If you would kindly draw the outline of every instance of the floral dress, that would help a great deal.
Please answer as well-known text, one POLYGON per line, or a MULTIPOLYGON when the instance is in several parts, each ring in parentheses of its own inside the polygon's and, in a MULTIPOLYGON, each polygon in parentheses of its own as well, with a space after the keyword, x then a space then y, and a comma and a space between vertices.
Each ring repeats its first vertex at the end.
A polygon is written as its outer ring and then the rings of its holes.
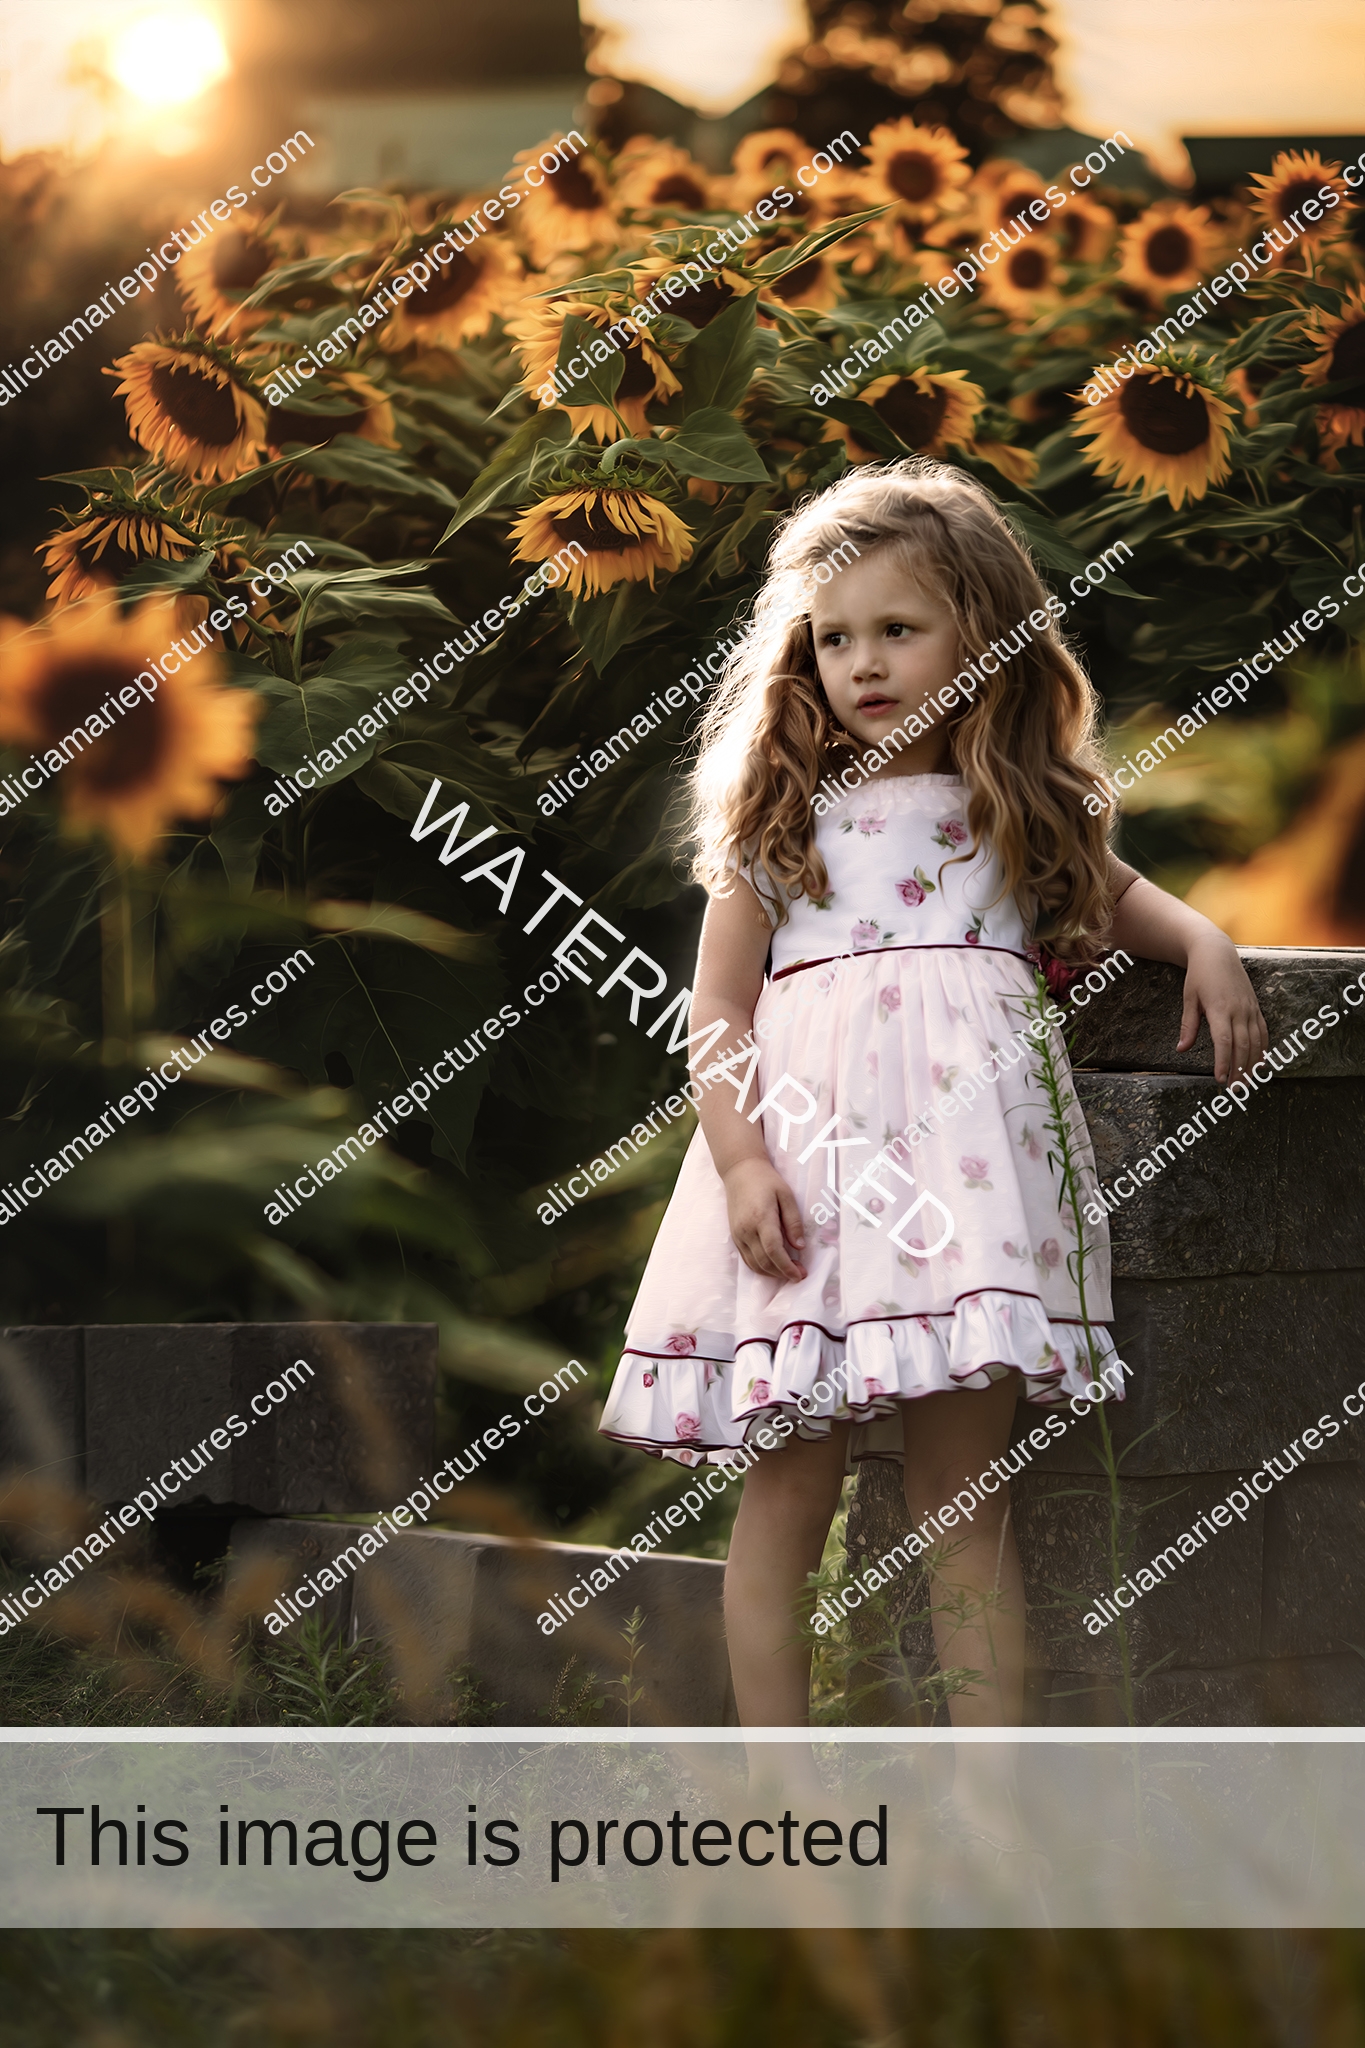
MULTIPOLYGON (((964 783, 950 775, 881 778, 832 804, 816 827, 830 882, 822 899, 795 898, 773 936, 770 973, 755 1012, 756 1054, 724 1080, 746 1114, 759 1106, 767 1152, 796 1195, 804 1221, 806 1280, 783 1281, 749 1271, 730 1238, 724 1190, 700 1128, 694 1134, 628 1321, 626 1344, 599 1426, 608 1437, 690 1464, 720 1460, 784 1410, 805 1438, 827 1435, 833 1419, 852 1418, 851 1457, 902 1455, 901 1405, 933 1391, 982 1389, 1012 1369, 1029 1401, 1054 1404, 1082 1390, 1116 1354, 1105 1324, 1111 1316, 1107 1227, 1086 1225, 1084 1279, 1095 1354, 1093 1368, 1078 1295, 1075 1222, 1053 1159, 1035 1044, 1025 1031, 1036 984, 1021 912, 1009 895, 995 903, 1000 871, 992 852, 970 847, 964 783), (896 1144, 915 1125, 918 1142, 896 1144)), ((1072 1109, 1083 1208, 1096 1186, 1088 1134, 1072 1109)))

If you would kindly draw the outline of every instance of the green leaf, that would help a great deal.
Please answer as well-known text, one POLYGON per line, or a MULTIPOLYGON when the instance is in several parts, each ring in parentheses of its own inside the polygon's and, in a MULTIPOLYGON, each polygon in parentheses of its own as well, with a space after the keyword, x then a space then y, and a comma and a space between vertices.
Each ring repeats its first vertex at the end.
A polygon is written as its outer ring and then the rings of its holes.
POLYGON ((665 462, 680 474, 726 483, 770 481, 766 465, 733 414, 714 406, 691 413, 681 429, 664 441, 656 437, 614 443, 600 458, 600 468, 609 473, 621 457, 634 454, 665 462))
POLYGON ((623 582, 592 600, 574 600, 570 610, 571 621, 593 666, 600 674, 620 647, 654 629, 652 614, 657 606, 658 599, 645 582, 623 582))
POLYGON ((459 502, 459 508, 436 544, 438 548, 471 521, 505 502, 525 497, 542 446, 557 447, 569 440, 570 426, 566 413, 556 407, 536 412, 516 429, 459 502))
POLYGON ((695 335, 689 344, 680 374, 688 410, 716 407, 731 408, 739 404, 747 391, 755 365, 758 293, 750 293, 735 299, 695 335))
POLYGON ((877 413, 872 405, 860 400, 830 400, 825 410, 833 417, 853 429, 860 443, 880 453, 895 458, 914 452, 877 413))
POLYGON ((148 560, 139 564, 120 580, 118 587, 121 598, 131 600, 154 594, 185 593, 202 590, 213 569, 214 551, 211 547, 190 555, 180 561, 148 560))
POLYGON ((334 649, 301 689, 288 679, 262 674, 258 689, 270 707, 255 740, 255 758, 278 773, 288 774, 349 732, 355 735, 341 752, 345 767, 339 780, 370 759, 382 738, 394 736, 395 728, 373 709, 384 688, 403 677, 407 664, 389 643, 361 635, 334 649), (361 731, 363 718, 372 729, 361 731))
POLYGON ((264 836, 271 820, 264 806, 265 791, 257 779, 233 787, 213 819, 210 840, 222 863, 230 889, 237 896, 247 896, 255 883, 264 836))
POLYGON ((314 476, 400 496, 426 498, 453 508, 460 502, 438 479, 428 476, 393 451, 384 450, 356 435, 339 435, 327 446, 294 456, 296 467, 314 476))
POLYGON ((295 456, 283 456, 245 472, 241 475, 202 492, 195 500, 200 511, 213 510, 230 503, 236 498, 253 489, 265 479, 288 467, 297 466, 295 456))
MULTIPOLYGON (((1039 557, 1048 569, 1074 576, 1086 567, 1088 558, 1079 552, 1059 531, 1049 514, 1034 506, 1017 500, 1001 501, 999 509, 1021 543, 1039 557)), ((1105 579, 1103 587, 1106 593, 1138 598, 1142 595, 1117 576, 1111 575, 1105 579)))
POLYGON ((834 221, 824 228, 805 237, 792 247, 776 249, 746 269, 745 275, 770 282, 809 262, 860 228, 890 210, 889 203, 834 221))
POLYGON ((593 403, 605 406, 615 414, 615 396, 625 369, 624 353, 604 340, 604 329, 579 315, 567 314, 564 319, 556 368, 559 385, 566 388, 563 403, 577 405, 593 403), (576 358, 588 359, 589 366, 585 373, 571 377, 568 365, 576 358), (590 360, 593 344, 604 344, 611 352, 605 360, 590 360))

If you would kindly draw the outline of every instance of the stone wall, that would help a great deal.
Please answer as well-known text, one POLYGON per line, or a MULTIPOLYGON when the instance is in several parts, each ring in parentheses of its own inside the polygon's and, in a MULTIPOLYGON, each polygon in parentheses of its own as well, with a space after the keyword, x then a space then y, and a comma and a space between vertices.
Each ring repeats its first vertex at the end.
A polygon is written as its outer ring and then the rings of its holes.
MULTIPOLYGON (((1349 1009, 1341 993, 1365 967, 1360 950, 1241 949, 1276 1047, 1326 1003, 1342 1021, 1304 1049, 1283 1074, 1171 1163, 1113 1214, 1115 1342, 1133 1374, 1125 1403, 1107 1410, 1120 1461, 1119 1510, 1134 1572, 1256 1467, 1329 1411, 1344 1427, 1285 1481, 1132 1608, 1129 1625, 1136 1721, 1196 1724, 1355 1724, 1365 1717, 1365 1422, 1344 1424, 1340 1402, 1365 1376, 1365 1009, 1349 1009)), ((1066 1594, 1092 1595, 1108 1585, 1109 1485, 1097 1475, 1094 1421, 1079 1424, 1012 1483, 1013 1510, 1030 1605, 1028 1719, 1053 1724, 1124 1720, 1115 1629, 1088 1638, 1066 1594)), ((1076 1037, 1077 1087, 1106 1184, 1176 1129, 1218 1090, 1206 1028, 1190 1052, 1177 1056, 1183 975, 1176 968, 1138 961, 1090 1008, 1076 1037)), ((908 1530, 898 1465, 865 1464, 849 1521, 850 1570, 908 1530)), ((934 1668, 927 1624, 912 1624, 902 1642, 913 1671, 934 1668)), ((926 1606, 924 1583, 904 1589, 903 1613, 926 1606)), ((1039 1418, 1021 1404, 1016 1443, 1039 1418)))

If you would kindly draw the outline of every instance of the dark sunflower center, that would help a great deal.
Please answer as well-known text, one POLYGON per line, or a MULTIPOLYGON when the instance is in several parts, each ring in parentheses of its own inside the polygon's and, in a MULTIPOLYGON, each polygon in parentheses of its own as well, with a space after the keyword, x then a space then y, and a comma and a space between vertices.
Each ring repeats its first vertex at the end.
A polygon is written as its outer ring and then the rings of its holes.
POLYGON ((563 206, 573 211, 590 212, 597 210, 603 204, 601 192, 589 173, 582 165, 572 162, 562 165, 554 177, 553 188, 555 199, 563 206))
POLYGON ((1335 342, 1328 368, 1328 381, 1355 380, 1365 382, 1365 319, 1345 328, 1335 342))
POLYGON ((817 257, 786 272, 774 282, 773 289, 778 297, 785 303, 795 303, 816 285, 821 275, 821 259, 817 257))
MULTIPOLYGON (((112 731, 94 737, 87 746, 78 740, 71 753, 72 763, 84 784, 106 793, 115 792, 156 776, 168 740, 167 721, 155 698, 150 702, 139 693, 137 707, 115 719, 112 731)), ((136 671, 129 661, 89 656, 59 662, 34 700, 45 745, 54 745, 88 722, 105 700, 130 684, 136 671)))
POLYGON ((616 395, 617 399, 633 400, 650 397, 655 389, 655 374, 637 342, 621 351, 623 366, 622 374, 616 395))
POLYGON ((731 303, 736 295, 734 287, 719 276, 706 279, 701 285, 691 288, 676 304, 681 316, 697 327, 705 326, 731 303))
POLYGON ((238 437, 239 428, 231 386, 219 384, 200 371, 181 364, 163 365, 152 368, 149 387, 159 407, 187 439, 210 448, 226 447, 238 437))
POLYGON ((1086 221, 1080 214, 1062 214, 1058 224, 1058 233, 1063 252, 1068 259, 1074 260, 1085 238, 1086 221))
POLYGON ((929 444, 938 433, 948 405, 948 392, 939 386, 926 393, 919 391, 912 382, 903 379, 874 401, 874 409, 908 447, 918 449, 929 444))
POLYGON ((234 230, 225 237, 215 249, 212 265, 212 275, 215 286, 221 291, 246 291, 251 289, 270 266, 273 253, 267 244, 255 236, 234 230))
POLYGON ((461 251, 455 251, 449 262, 443 264, 415 310, 419 315, 438 313, 459 305, 477 286, 482 276, 482 268, 461 251))
MULTIPOLYGON (((1319 187, 1319 181, 1314 179, 1298 179, 1280 189, 1273 197, 1272 204, 1276 212, 1278 225, 1283 226, 1288 224, 1293 213, 1302 207, 1305 200, 1316 197, 1319 187)), ((1312 232, 1311 223, 1307 231, 1312 232)))
POLYGON ((922 151, 908 150, 899 152, 891 158, 886 171, 887 182, 900 197, 908 201, 922 201, 932 196, 938 187, 939 171, 936 159, 922 151))
POLYGON ((601 499, 589 501, 568 512, 552 515, 550 523, 557 538, 563 542, 575 541, 590 552, 619 553, 635 543, 608 519, 601 499))
POLYGON ((1119 411, 1131 435, 1145 448, 1157 454, 1176 456, 1188 453, 1208 442, 1210 434, 1210 415, 1205 399, 1197 389, 1178 390, 1173 379, 1161 377, 1134 377, 1124 388, 1119 401, 1119 411))
POLYGON ((693 210, 700 210, 705 207, 706 194, 693 178, 685 173, 677 172, 665 176, 654 185, 650 205, 657 207, 671 203, 677 203, 693 210))
POLYGON ((318 415, 308 414, 281 407, 271 407, 267 419, 267 440, 277 448, 291 442, 300 442, 310 445, 330 443, 338 434, 358 434, 367 417, 364 409, 338 414, 318 415))
POLYGON ((1194 246, 1191 238, 1185 230, 1177 225, 1168 224, 1156 230, 1148 239, 1145 248, 1147 267, 1154 276, 1171 277, 1191 267, 1194 255, 1194 246))
POLYGON ((1002 210, 1002 223, 1012 221, 1022 221, 1026 216, 1029 208, 1036 196, 1032 191, 1025 190, 1009 195, 1002 210))
POLYGON ((1012 253, 1007 265, 1011 283, 1018 289, 1026 291, 1039 290, 1046 281, 1048 268, 1046 256, 1038 249, 1024 248, 1012 253))
POLYGON ((74 550, 76 559, 83 568, 118 580, 144 558, 138 554, 127 549, 111 538, 101 550, 100 545, 102 535, 98 532, 78 540, 74 550))

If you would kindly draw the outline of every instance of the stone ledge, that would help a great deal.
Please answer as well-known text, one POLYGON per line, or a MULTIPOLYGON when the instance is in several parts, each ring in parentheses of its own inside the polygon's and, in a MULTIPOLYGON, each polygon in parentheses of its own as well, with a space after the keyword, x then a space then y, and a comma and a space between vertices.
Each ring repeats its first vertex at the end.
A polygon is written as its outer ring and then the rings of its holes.
MULTIPOLYGON (((368 1636, 386 1645, 417 1721, 449 1719, 452 1678, 462 1665, 471 1668, 499 1726, 543 1722, 556 1683, 571 1655, 577 1658, 565 1691, 591 1676, 598 1691, 626 1669, 620 1630, 637 1605, 644 1613, 636 1681, 645 1691, 633 1719, 653 1725, 736 1725, 721 1606, 722 1563, 666 1553, 642 1560, 620 1574, 572 1621, 545 1636, 536 1624, 552 1593, 564 1598, 581 1574, 587 1578, 612 1552, 595 1546, 520 1543, 492 1536, 428 1530, 398 1536, 324 1599, 323 1616, 352 1636, 368 1636)), ((362 1525, 294 1520, 242 1520, 233 1524, 230 1585, 261 1563, 274 1561, 283 1590, 354 1543, 362 1525)), ((625 1721, 618 1694, 602 1716, 607 1725, 625 1721)))
POLYGON ((1261 1655, 1273 1659, 1348 1653, 1352 1643, 1361 1645, 1360 1670, 1365 1681, 1365 1472, 1358 1466, 1334 1465, 1301 1470, 1266 1498, 1265 1573, 1261 1655))
MULTIPOLYGON (((1329 1410, 1342 1424, 1340 1436, 1306 1459, 1311 1466, 1365 1458, 1365 1421, 1350 1425, 1339 1415, 1341 1400, 1365 1374, 1365 1272, 1319 1274, 1266 1274, 1179 1281, 1124 1280, 1114 1283, 1115 1337, 1120 1355, 1132 1370, 1124 1402, 1110 1404, 1107 1412, 1113 1443, 1124 1454, 1123 1473, 1134 1478, 1218 1471, 1231 1474, 1256 1467, 1329 1410)), ((1065 1438, 1035 1458, 1037 1471, 1093 1474, 1097 1470, 1098 1428, 1093 1418, 1075 1422, 1065 1438)), ((1037 1415, 1021 1405, 1015 1434, 1026 1434, 1037 1415)))
MULTIPOLYGON (((1357 1726, 1365 1722, 1365 1660, 1350 1655, 1290 1658, 1223 1667, 1166 1669, 1135 1686, 1136 1726, 1179 1725, 1194 1727, 1312 1727, 1357 1726)), ((1083 1672, 1030 1670, 1026 1677, 1025 1725, 1086 1727, 1125 1725, 1126 1718, 1118 1691, 1083 1672)))
POLYGON ((402 1498, 435 1463, 436 1325, 288 1323, 87 1326, 84 1331, 86 1488, 101 1504, 124 1502, 236 1413, 250 1426, 175 1495, 175 1510, 231 1505, 271 1513, 344 1513, 378 1509, 402 1498), (316 1376, 302 1382, 266 1416, 253 1418, 251 1400, 301 1357, 316 1376))
POLYGON ((31 1473, 56 1480, 78 1492, 85 1489, 85 1392, 83 1332, 79 1326, 9 1326, 0 1331, 0 1471, 31 1473))
MULTIPOLYGON (((1365 948, 1238 948, 1266 1020, 1272 1044, 1277 1044, 1325 1003, 1337 1009, 1342 1021, 1306 1050, 1289 1071, 1314 1078, 1365 1078, 1365 1008, 1347 1009, 1340 991, 1365 968, 1365 948)), ((1184 979, 1183 970, 1165 963, 1137 960, 1110 987, 1122 990, 1121 999, 1100 995, 1077 1016, 1075 1063, 1092 1069, 1114 1071, 1140 1070, 1213 1076, 1213 1050, 1206 1024, 1189 1052, 1177 1054, 1184 979)))

